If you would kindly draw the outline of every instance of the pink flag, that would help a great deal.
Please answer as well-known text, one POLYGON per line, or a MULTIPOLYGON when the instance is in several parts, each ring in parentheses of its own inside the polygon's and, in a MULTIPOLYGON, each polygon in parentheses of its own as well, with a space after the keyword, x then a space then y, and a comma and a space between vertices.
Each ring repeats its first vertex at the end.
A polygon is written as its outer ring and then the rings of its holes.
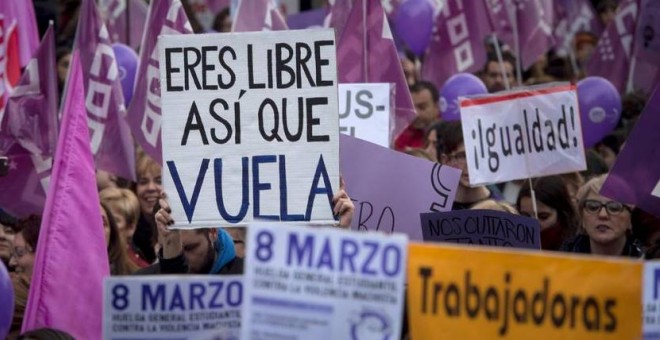
POLYGON ((399 58, 385 14, 379 0, 357 0, 354 4, 342 35, 337 45, 338 73, 340 83, 394 83, 396 92, 395 106, 396 110, 392 135, 395 139, 412 121, 415 117, 415 111, 399 58))
POLYGON ((33 275, 22 327, 23 332, 42 327, 50 327, 64 330, 79 339, 102 339, 103 291, 103 279, 109 275, 109 267, 92 156, 85 104, 83 77, 75 50, 69 76, 69 90, 63 108, 63 120, 54 161, 52 179, 48 192, 35 258, 33 275))
POLYGON ((140 49, 140 44, 145 25, 147 21, 148 5, 144 0, 101 0, 98 4, 100 12, 104 14, 105 22, 113 42, 120 42, 136 50, 140 49))
POLYGON ((488 16, 488 10, 483 1, 474 1, 448 0, 436 18, 434 33, 422 69, 423 78, 434 83, 438 89, 442 88, 446 80, 454 74, 464 72, 473 73, 483 68, 486 60, 485 38, 494 32, 494 28, 490 23, 488 16))
POLYGON ((79 60, 82 71, 85 91, 85 105, 88 115, 88 120, 91 136, 91 144, 97 168, 127 179, 135 180, 135 165, 134 147, 126 117, 126 112, 119 76, 118 68, 108 31, 102 21, 93 0, 82 0, 74 50, 79 51, 79 60))
POLYGON ((337 38, 341 37, 349 15, 352 7, 353 0, 333 0, 335 1, 330 1, 328 5, 329 7, 327 15, 324 21, 324 26, 334 28, 335 32, 337 38))
POLYGON ((180 1, 176 0, 152 0, 148 19, 145 23, 146 31, 143 38, 134 96, 128 108, 128 120, 135 139, 147 154, 162 165, 161 138, 161 112, 160 79, 157 43, 159 35, 166 34, 187 34, 193 32, 180 1))
POLYGON ((20 63, 21 67, 25 67, 32 57, 39 45, 39 34, 32 0, 4 0, 0 2, 0 15, 3 15, 5 19, 5 30, 14 23, 17 25, 18 51, 20 59, 20 63))
POLYGON ((552 1, 527 0, 513 0, 513 5, 515 24, 518 34, 518 56, 521 60, 522 70, 527 69, 556 44, 553 35, 554 19, 554 10, 552 1))
POLYGON ((58 95, 55 59, 55 42, 53 28, 49 27, 33 59, 28 63, 20 80, 8 100, 5 113, 0 123, 0 154, 9 157, 10 170, 8 176, 0 178, 0 187, 6 194, 0 196, 0 207, 17 217, 32 214, 41 214, 43 210, 57 139, 57 113, 58 95))
POLYGON ((288 29, 286 21, 280 12, 274 0, 239 0, 235 15, 233 22, 232 32, 243 32, 269 30, 284 30, 288 29))
POLYGON ((638 16, 638 5, 636 0, 624 0, 618 7, 615 15, 615 19, 609 24, 600 38, 588 64, 586 70, 587 75, 592 76, 600 76, 607 79, 622 93, 625 89, 629 74, 632 47, 636 21, 638 16))

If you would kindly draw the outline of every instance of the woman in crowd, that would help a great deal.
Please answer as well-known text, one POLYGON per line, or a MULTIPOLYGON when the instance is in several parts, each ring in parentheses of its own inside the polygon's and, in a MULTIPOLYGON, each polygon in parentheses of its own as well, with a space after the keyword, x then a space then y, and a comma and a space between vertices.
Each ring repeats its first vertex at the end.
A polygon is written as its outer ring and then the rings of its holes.
POLYGON ((563 244, 561 250, 572 252, 599 255, 641 257, 642 253, 637 241, 632 234, 632 221, 631 216, 633 207, 610 199, 599 194, 607 176, 602 174, 590 180, 579 190, 577 195, 581 217, 581 224, 577 235, 563 244))
MULTIPOLYGON (((535 194, 538 216, 541 232, 541 245, 543 250, 558 250, 563 242, 574 235, 578 221, 577 214, 565 182, 560 176, 547 176, 533 179, 532 183, 535 194)), ((517 205, 518 209, 523 216, 535 217, 529 181, 525 181, 520 191, 517 201, 517 205)))
POLYGON ((133 238, 137 225, 140 214, 140 204, 137 197, 131 190, 120 188, 106 188, 99 193, 100 197, 102 203, 107 206, 112 214, 117 225, 120 237, 125 244, 128 258, 141 268, 143 268, 149 265, 133 242, 133 238))
POLYGON ((17 221, 16 226, 16 230, 21 230, 15 235, 14 240, 12 256, 10 262, 15 269, 15 273, 12 273, 12 283, 14 291, 14 312, 9 334, 9 339, 17 336, 20 332, 26 307, 30 284, 32 276, 41 222, 41 217, 37 215, 32 215, 27 218, 17 221))
POLYGON ((161 167, 155 161, 143 153, 138 157, 137 164, 137 178, 136 195, 138 199, 140 207, 140 214, 135 232, 133 236, 133 242, 148 263, 152 263, 156 258, 155 248, 157 235, 153 209, 161 196, 163 189, 161 179, 161 167))
POLYGON ((127 248, 121 235, 112 213, 108 207, 105 204, 101 203, 101 212, 109 261, 111 275, 130 275, 140 268, 128 258, 127 252, 127 248))

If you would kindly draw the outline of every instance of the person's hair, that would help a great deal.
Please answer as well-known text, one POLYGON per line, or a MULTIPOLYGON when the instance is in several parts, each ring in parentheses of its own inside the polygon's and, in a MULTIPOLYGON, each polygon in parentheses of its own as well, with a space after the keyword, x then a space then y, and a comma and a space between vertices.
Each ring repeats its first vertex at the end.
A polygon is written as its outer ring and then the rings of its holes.
POLYGON ((57 329, 51 328, 38 328, 40 329, 31 330, 21 334, 17 338, 17 340, 75 340, 75 338, 68 333, 57 329))
POLYGON ((16 230, 20 230, 21 235, 25 240, 26 244, 32 248, 32 252, 36 252, 40 230, 40 227, 42 219, 41 215, 31 215, 26 218, 18 220, 16 224, 16 230))
POLYGON ((616 11, 617 7, 618 6, 616 1, 614 0, 600 0, 596 5, 596 10, 598 14, 600 14, 607 11, 616 11))
POLYGON ((418 93, 424 91, 422 90, 427 90, 430 92, 433 102, 437 104, 439 101, 439 92, 437 88, 433 83, 426 81, 418 81, 409 88, 411 93, 418 93))
MULTIPOLYGON (((502 61, 510 63, 513 68, 515 69, 516 65, 516 59, 514 55, 509 51, 501 51, 502 61)), ((490 62, 500 63, 496 53, 494 52, 489 52, 491 53, 487 53, 487 59, 482 71, 483 74, 486 74, 488 71, 488 66, 490 62)))
POLYGON ((632 119, 638 117, 642 112, 648 100, 648 96, 644 91, 637 90, 623 95, 621 99, 622 103, 622 117, 628 119, 632 119))
POLYGON ((405 151, 406 154, 416 157, 424 159, 435 162, 436 160, 433 159, 426 150, 419 148, 413 148, 405 151))
POLYGON ((122 213, 128 225, 137 225, 140 213, 140 207, 138 199, 134 192, 130 190, 122 188, 114 188, 110 187, 102 190, 99 194, 102 203, 106 205, 110 208, 114 208, 122 213))
POLYGON ((229 7, 225 7, 220 11, 218 13, 214 19, 213 25, 213 29, 218 32, 224 32, 220 29, 222 29, 224 22, 227 17, 230 17, 230 9, 229 7))
MULTIPOLYGON (((555 175, 536 178, 532 179, 532 184, 534 191, 536 200, 551 208, 556 210, 557 214, 557 220, 562 230, 562 237, 565 239, 571 237, 575 234, 579 220, 575 207, 564 180, 561 176, 555 175)), ((522 198, 527 197, 531 199, 531 190, 529 181, 525 181, 519 193, 516 203, 519 210, 522 198)))
POLYGON ((506 201, 500 201, 492 199, 487 199, 477 203, 470 208, 470 210, 490 210, 499 211, 519 215, 518 210, 506 201))
POLYGON ((461 144, 464 144, 462 127, 460 121, 443 121, 436 127, 437 141, 437 146, 436 144, 438 158, 442 154, 448 154, 458 149, 461 144))
POLYGON ((647 247, 652 245, 651 239, 660 229, 660 218, 648 213, 641 209, 636 207, 632 212, 631 217, 632 227, 632 232, 636 239, 640 240, 643 246, 647 247))
POLYGON ((120 237, 116 222, 110 210, 104 203, 99 203, 107 216, 110 233, 107 251, 109 260, 111 275, 129 275, 138 270, 138 266, 129 259, 127 255, 127 248, 123 239, 120 237))
POLYGON ((145 153, 140 153, 137 160, 136 169, 136 173, 139 183, 139 179, 146 174, 149 173, 161 170, 161 166, 154 160, 145 153))
POLYGON ((72 53, 72 51, 70 47, 66 46, 60 46, 62 47, 58 47, 56 51, 56 61, 58 62, 64 57, 72 53))
POLYGON ((573 40, 573 44, 575 49, 578 50, 585 44, 596 45, 598 41, 598 37, 593 33, 588 31, 581 31, 576 33, 573 40))
POLYGON ((601 156, 597 152, 592 149, 587 149, 585 154, 587 169, 579 173, 587 180, 605 174, 609 171, 609 168, 601 156))
POLYGON ((569 186, 576 188, 575 189, 576 194, 580 187, 584 185, 585 181, 581 174, 578 172, 571 172, 569 173, 565 173, 560 175, 564 181, 568 189, 569 186))

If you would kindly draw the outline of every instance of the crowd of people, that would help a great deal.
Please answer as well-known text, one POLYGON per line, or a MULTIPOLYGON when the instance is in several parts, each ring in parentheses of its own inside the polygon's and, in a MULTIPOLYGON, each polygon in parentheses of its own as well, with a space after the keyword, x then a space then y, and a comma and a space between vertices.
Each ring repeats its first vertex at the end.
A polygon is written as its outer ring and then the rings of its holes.
MULTIPOLYGON (((452 209, 493 209, 537 218, 541 228, 542 250, 651 259, 660 256, 660 220, 638 208, 600 195, 600 190, 627 136, 644 107, 647 94, 636 92, 623 96, 623 113, 617 129, 586 153, 588 167, 586 171, 490 185, 470 186, 465 148, 460 121, 444 121, 440 113, 438 88, 426 80, 419 70, 424 61, 409 53, 400 60, 417 113, 416 118, 393 143, 393 149, 462 170, 452 209)), ((246 236, 245 229, 240 227, 218 226, 192 230, 175 230, 162 184, 161 165, 139 150, 136 162, 137 182, 133 183, 103 171, 97 171, 97 183, 111 275, 185 274, 239 274, 243 272, 246 236)), ((576 81, 584 77, 584 66, 598 40, 590 32, 576 34, 573 45, 576 51, 578 72, 573 72, 568 59, 549 52, 525 72, 522 84, 515 77, 516 56, 505 48, 501 59, 491 52, 482 70, 477 75, 491 93, 522 85, 538 84, 555 81, 576 81)), ((41 223, 41 216, 10 216, 3 212, 0 216, 0 258, 12 274, 15 296, 14 322, 10 336, 18 336, 27 300, 41 223)), ((77 16, 77 0, 59 1, 60 8, 55 8, 43 1, 34 0, 38 15, 56 18, 59 49, 57 53, 58 76, 61 90, 66 77, 77 16)), ((334 196, 335 214, 340 216, 339 227, 350 228, 354 207, 343 186, 334 196)), ((604 25, 611 20, 616 7, 616 1, 605 0, 595 2, 604 25)), ((226 9, 217 14, 213 29, 223 33, 231 29, 230 10, 226 9)))

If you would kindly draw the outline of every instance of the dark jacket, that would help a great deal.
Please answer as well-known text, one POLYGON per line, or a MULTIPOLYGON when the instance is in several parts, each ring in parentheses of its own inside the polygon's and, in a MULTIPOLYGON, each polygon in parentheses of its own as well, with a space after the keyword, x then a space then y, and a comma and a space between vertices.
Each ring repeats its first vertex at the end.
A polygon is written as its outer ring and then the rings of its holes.
MULTIPOLYGON (((560 251, 578 253, 591 254, 590 244, 590 240, 588 236, 589 235, 579 234, 574 237, 565 241, 560 248, 560 251)), ((642 257, 643 253, 637 241, 633 237, 628 237, 627 239, 621 256, 633 257, 638 258, 642 257)))
POLYGON ((149 217, 141 213, 133 237, 133 244, 138 255, 149 263, 153 263, 156 259, 156 254, 154 250, 154 244, 155 222, 149 222, 149 218, 153 219, 153 216, 149 217))

